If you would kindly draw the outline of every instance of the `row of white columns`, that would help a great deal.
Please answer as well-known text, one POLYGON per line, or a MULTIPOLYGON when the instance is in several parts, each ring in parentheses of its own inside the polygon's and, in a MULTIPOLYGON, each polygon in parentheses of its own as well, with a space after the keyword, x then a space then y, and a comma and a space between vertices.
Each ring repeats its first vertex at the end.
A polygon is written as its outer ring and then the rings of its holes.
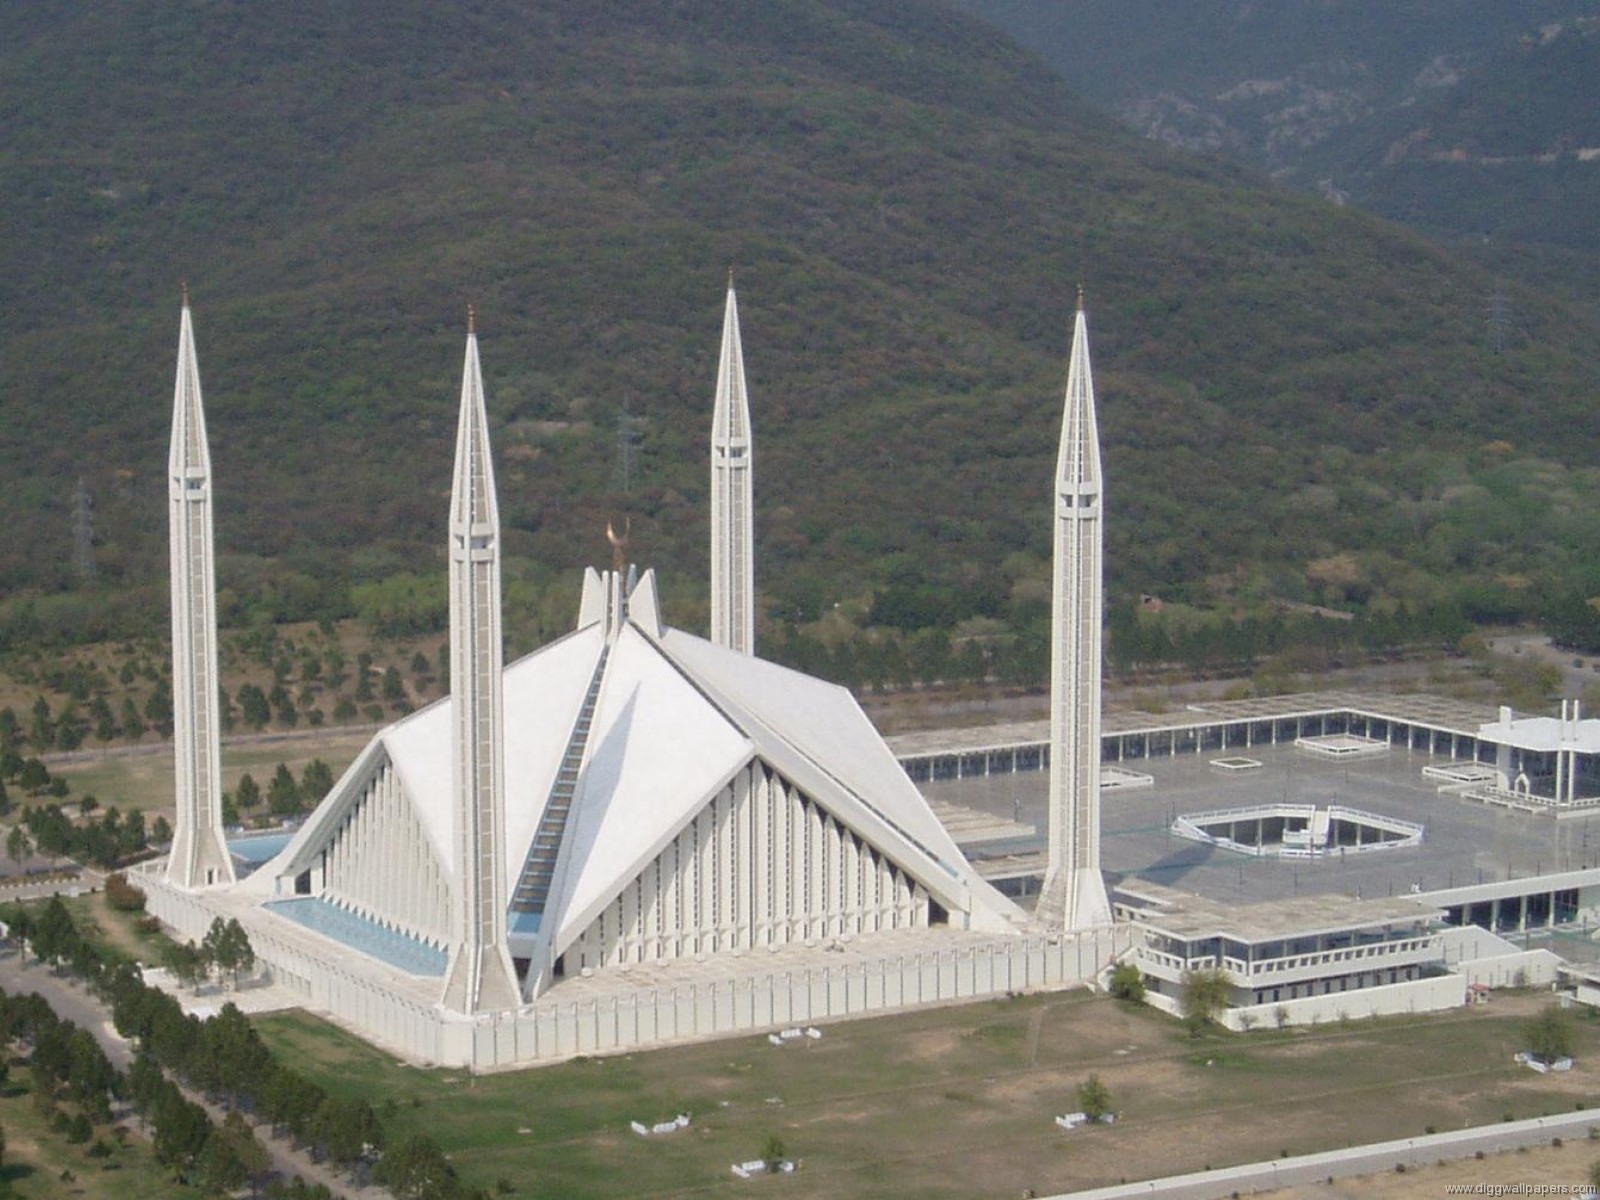
POLYGON ((566 969, 661 959, 923 925, 928 921, 928 899, 925 891, 802 793, 755 763, 740 774, 603 910, 565 952, 566 969))

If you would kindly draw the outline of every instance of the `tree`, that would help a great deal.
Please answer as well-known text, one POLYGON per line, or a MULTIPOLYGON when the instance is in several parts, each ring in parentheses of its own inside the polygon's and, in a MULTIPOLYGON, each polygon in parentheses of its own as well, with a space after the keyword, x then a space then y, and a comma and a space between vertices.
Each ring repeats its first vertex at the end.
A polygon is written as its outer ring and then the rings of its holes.
POLYGON ((201 953, 193 942, 172 943, 166 953, 166 965, 174 977, 181 984, 188 987, 195 987, 206 973, 206 966, 201 953))
POLYGON ((280 816, 292 816, 301 811, 302 802, 299 788, 297 783, 285 764, 279 763, 269 784, 267 795, 269 806, 273 814, 280 816))
POLYGON ((163 738, 170 737, 173 731, 173 708, 170 682, 164 678, 158 678, 145 706, 144 714, 150 726, 163 738))
POLYGON ((55 739, 55 728, 51 707, 45 696, 39 695, 32 708, 29 738, 31 745, 37 750, 47 750, 53 746, 55 739))
POLYGON ((770 1168, 776 1169, 779 1163, 783 1161, 786 1155, 786 1146, 781 1136, 776 1133, 771 1133, 767 1138, 764 1146, 762 1156, 770 1168))
POLYGON ((271 709, 265 693, 257 686, 247 682, 238 689, 238 702, 243 721, 253 729, 258 731, 264 728, 271 718, 271 709))
POLYGON ((147 728, 135 702, 131 696, 125 696, 122 702, 120 712, 120 723, 124 734, 130 740, 136 742, 141 739, 147 728))
POLYGON ((158 815, 151 824, 150 833, 150 841, 158 845, 167 845, 171 843, 173 836, 172 827, 165 817, 158 815))
POLYGON ((1181 979, 1180 1011, 1193 1036, 1197 1036, 1207 1026, 1215 1023, 1217 1017, 1228 1005, 1231 998, 1232 986, 1229 976, 1221 969, 1186 970, 1181 979))
POLYGON ((319 758, 311 761, 304 769, 300 783, 300 794, 304 803, 317 803, 332 790, 335 781, 329 765, 319 758))
POLYGON ((1135 1004, 1141 1004, 1145 1001, 1146 987, 1142 973, 1136 964, 1130 961, 1124 961, 1117 964, 1110 974, 1108 988, 1110 994, 1115 998, 1135 1004))
POLYGON ((6 844, 6 853, 11 860, 19 865, 32 854, 33 847, 32 843, 22 825, 18 824, 12 827, 7 837, 6 844))
POLYGON ((47 769, 39 757, 30 757, 24 763, 19 775, 19 785, 30 795, 40 794, 48 788, 51 778, 47 769))
POLYGON ((94 723, 94 737, 102 743, 111 741, 116 735, 116 722, 111 708, 104 696, 96 696, 90 707, 90 716, 94 723))
POLYGON ((213 920, 202 942, 199 953, 202 960, 206 965, 229 975, 232 987, 237 988, 239 976, 254 967, 255 956, 246 932, 236 917, 224 922, 220 916, 213 920))
POLYGON ((78 933, 68 911, 59 897, 52 897, 42 910, 33 933, 34 952, 45 961, 55 963, 69 956, 78 938, 78 933))
POLYGON ((1571 1055, 1575 1043, 1570 1017, 1559 1005, 1551 1004, 1546 1006, 1524 1026, 1524 1033, 1530 1054, 1542 1062, 1547 1063, 1571 1055))
POLYGON ((251 810, 261 803, 262 797, 259 785, 248 772, 241 776, 234 794, 236 805, 242 810, 251 810))
POLYGON ((1077 1094, 1079 1109, 1093 1121, 1099 1121, 1102 1117, 1111 1112, 1111 1099, 1109 1091, 1096 1074, 1092 1074, 1078 1087, 1077 1094))

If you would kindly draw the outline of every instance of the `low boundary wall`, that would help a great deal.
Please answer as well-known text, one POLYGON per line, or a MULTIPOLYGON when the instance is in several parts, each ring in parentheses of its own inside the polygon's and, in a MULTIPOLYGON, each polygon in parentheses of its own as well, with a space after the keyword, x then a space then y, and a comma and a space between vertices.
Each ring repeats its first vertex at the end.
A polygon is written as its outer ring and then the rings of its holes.
MULTIPOLYGON (((1073 935, 1020 935, 863 957, 828 965, 760 968, 745 958, 730 963, 727 976, 670 986, 619 987, 602 994, 563 1000, 559 988, 520 1010, 472 1018, 419 1002, 389 985, 369 961, 330 946, 326 956, 308 951, 305 938, 278 936, 272 916, 251 908, 239 913, 257 956, 276 983, 302 996, 307 1008, 323 1012, 364 1037, 415 1062, 487 1071, 557 1061, 579 1055, 612 1053, 1005 995, 1070 987, 1091 981, 1129 946, 1130 932, 1124 925, 1073 935)), ((202 896, 172 888, 157 876, 143 877, 149 911, 186 938, 201 938, 218 912, 202 896)))

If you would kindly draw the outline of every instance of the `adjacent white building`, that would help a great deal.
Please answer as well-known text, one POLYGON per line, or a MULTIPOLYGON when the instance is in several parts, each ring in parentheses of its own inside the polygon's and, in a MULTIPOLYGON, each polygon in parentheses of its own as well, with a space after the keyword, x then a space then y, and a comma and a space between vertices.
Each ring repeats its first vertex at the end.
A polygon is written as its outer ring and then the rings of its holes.
POLYGON ((1117 892, 1118 913, 1138 930, 1131 961, 1143 972, 1148 1003, 1173 1015, 1182 1015, 1186 977, 1195 972, 1220 971, 1228 983, 1228 1003, 1217 1019, 1234 1029, 1435 1010, 1462 1005, 1467 997, 1468 977, 1448 969, 1442 912, 1408 897, 1360 900, 1332 895, 1294 897, 1256 904, 1226 904, 1141 881, 1125 883, 1117 892))

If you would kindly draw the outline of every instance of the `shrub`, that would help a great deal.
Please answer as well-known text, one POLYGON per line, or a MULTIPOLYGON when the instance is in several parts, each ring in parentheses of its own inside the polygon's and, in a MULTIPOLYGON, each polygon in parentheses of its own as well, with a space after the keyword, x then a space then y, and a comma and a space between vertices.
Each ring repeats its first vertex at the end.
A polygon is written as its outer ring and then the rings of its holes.
POLYGON ((139 912, 144 910, 146 901, 145 893, 129 882, 125 873, 117 872, 107 876, 105 883, 105 893, 108 904, 114 909, 125 912, 139 912))

